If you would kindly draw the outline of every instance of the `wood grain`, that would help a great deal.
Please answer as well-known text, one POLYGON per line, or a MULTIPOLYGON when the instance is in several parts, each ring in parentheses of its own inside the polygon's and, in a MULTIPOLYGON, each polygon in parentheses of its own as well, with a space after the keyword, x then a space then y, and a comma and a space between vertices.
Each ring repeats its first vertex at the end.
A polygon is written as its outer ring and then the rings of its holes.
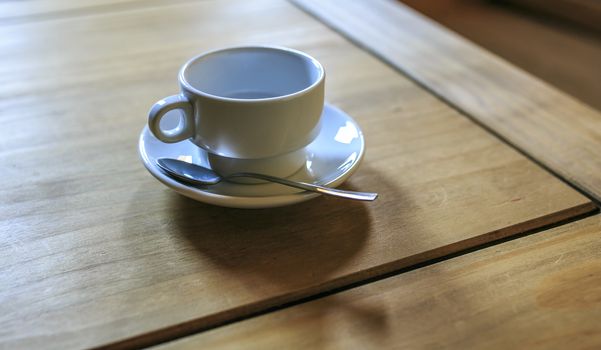
POLYGON ((166 6, 192 0, 172 0, 168 1, 164 0, 81 0, 77 1, 65 0, 55 0, 51 1, 41 0, 33 0, 21 1, 9 0, 0 2, 0 25, 37 21, 59 20, 71 17, 97 15, 113 12, 141 9, 159 6, 166 6))
POLYGON ((591 211, 594 204, 420 88, 285 1, 258 1, 202 2, 0 27, 0 60, 0 287, 0 343, 7 348, 79 348, 115 344, 123 347, 147 345, 409 265, 591 211), (146 121, 147 108, 158 99, 177 92, 176 73, 186 59, 205 50, 244 43, 285 45, 305 51, 319 59, 328 71, 327 99, 356 118, 365 134, 369 150, 362 166, 346 187, 380 192, 381 197, 370 206, 322 197, 300 205, 272 210, 233 210, 202 205, 173 193, 151 177, 139 162, 135 141, 146 121))
POLYGON ((498 245, 350 290, 252 319, 240 322, 160 346, 155 349, 308 349, 378 349, 385 348, 506 349, 513 348, 536 349, 595 349, 601 347, 601 242, 601 217, 597 215, 574 223, 498 245))
POLYGON ((566 95, 438 25, 398 2, 382 0, 372 1, 362 0, 349 2, 342 6, 340 1, 292 0, 297 4, 401 71, 503 138, 596 200, 601 203, 601 158, 598 153, 601 148, 601 113, 566 95))

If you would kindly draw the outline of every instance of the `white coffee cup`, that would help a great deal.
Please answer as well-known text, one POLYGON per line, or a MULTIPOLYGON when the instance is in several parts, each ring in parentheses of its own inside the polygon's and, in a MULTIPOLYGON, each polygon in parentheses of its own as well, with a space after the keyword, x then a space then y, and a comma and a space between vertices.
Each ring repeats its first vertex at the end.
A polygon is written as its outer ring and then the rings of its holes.
POLYGON ((179 74, 180 94, 167 97, 154 104, 149 113, 148 125, 153 134, 161 141, 169 143, 190 139, 193 143, 207 151, 211 165, 215 170, 224 175, 235 172, 246 171, 258 172, 278 176, 287 176, 298 170, 305 160, 303 149, 319 134, 319 123, 324 104, 325 71, 319 62, 305 53, 287 48, 263 46, 248 46, 222 49, 202 54, 189 60, 181 69, 179 74), (173 110, 181 110, 178 127, 168 130, 161 129, 161 120, 166 113, 173 110))

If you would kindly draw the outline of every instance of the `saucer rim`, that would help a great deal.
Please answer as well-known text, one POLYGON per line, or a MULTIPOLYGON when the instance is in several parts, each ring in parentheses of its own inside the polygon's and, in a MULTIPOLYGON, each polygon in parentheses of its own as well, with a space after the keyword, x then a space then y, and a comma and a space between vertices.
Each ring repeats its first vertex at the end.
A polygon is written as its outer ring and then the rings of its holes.
MULTIPOLYGON (((205 203, 224 207, 239 208, 267 208, 285 206, 303 202, 319 196, 321 194, 305 191, 301 191, 294 193, 280 195, 258 196, 233 196, 204 191, 199 188, 189 186, 171 178, 165 174, 161 172, 157 165, 150 160, 147 153, 143 151, 145 145, 144 140, 145 135, 153 136, 150 132, 146 124, 140 134, 138 144, 138 154, 143 164, 150 174, 161 183, 182 195, 194 200, 205 203)), ((350 120, 358 130, 358 135, 361 145, 357 159, 351 167, 333 179, 321 184, 325 186, 337 187, 354 174, 361 164, 363 160, 366 148, 364 135, 358 124, 350 115, 338 108, 330 104, 326 103, 324 109, 328 108, 350 120)), ((181 142, 188 142, 193 144, 189 139, 181 142)))

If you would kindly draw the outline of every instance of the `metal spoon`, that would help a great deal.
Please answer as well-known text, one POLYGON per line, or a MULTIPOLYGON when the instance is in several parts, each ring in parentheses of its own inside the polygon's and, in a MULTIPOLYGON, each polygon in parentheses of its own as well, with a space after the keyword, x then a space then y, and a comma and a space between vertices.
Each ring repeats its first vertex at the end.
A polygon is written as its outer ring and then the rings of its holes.
POLYGON ((301 182, 297 182, 267 175, 252 173, 239 173, 233 174, 223 177, 211 170, 202 166, 189 163, 175 159, 165 158, 161 158, 157 160, 157 164, 164 172, 173 177, 188 183, 199 185, 213 185, 230 178, 245 177, 259 179, 322 194, 350 199, 366 201, 372 201, 376 199, 378 195, 377 193, 349 191, 326 187, 318 185, 301 182))

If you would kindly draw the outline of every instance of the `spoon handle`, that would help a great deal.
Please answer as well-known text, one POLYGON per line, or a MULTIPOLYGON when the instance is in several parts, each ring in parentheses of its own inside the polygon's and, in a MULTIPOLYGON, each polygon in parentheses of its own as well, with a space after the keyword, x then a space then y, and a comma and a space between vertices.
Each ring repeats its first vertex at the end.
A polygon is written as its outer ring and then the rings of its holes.
POLYGON ((252 173, 237 173, 227 176, 227 178, 242 177, 249 177, 276 183, 322 194, 356 200, 365 201, 372 201, 376 199, 378 195, 377 193, 351 191, 343 190, 302 182, 296 182, 285 179, 262 174, 252 173))

